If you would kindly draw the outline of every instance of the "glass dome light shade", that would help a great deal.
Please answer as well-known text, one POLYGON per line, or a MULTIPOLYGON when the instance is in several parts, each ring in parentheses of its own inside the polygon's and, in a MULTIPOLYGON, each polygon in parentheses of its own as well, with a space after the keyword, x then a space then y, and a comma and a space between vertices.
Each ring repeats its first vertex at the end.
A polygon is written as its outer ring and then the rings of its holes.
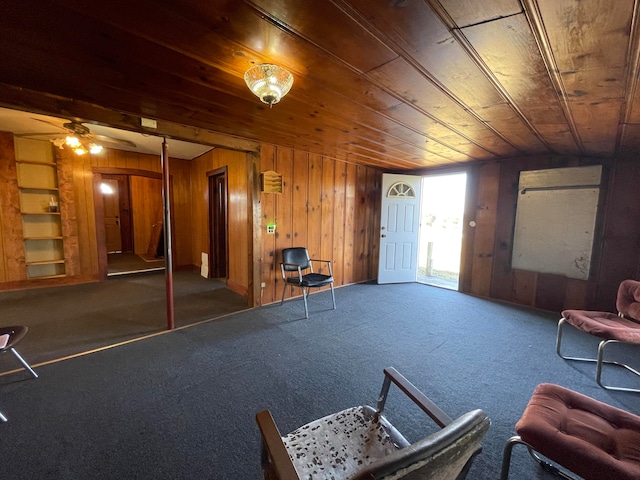
POLYGON ((250 68, 245 72, 244 79, 249 89, 263 102, 271 106, 276 103, 289 92, 293 83, 293 76, 285 69, 273 64, 260 64, 250 68))

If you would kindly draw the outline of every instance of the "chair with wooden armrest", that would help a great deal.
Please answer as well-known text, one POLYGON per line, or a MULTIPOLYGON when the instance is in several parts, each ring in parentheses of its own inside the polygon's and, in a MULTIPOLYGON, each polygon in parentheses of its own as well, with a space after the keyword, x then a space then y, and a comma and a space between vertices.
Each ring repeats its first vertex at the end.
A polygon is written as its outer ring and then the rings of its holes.
POLYGON ((625 280, 619 285, 616 301, 617 314, 610 312, 579 310, 564 310, 558 324, 556 347, 557 355, 566 360, 596 362, 596 383, 605 389, 640 393, 640 389, 627 387, 606 385, 601 380, 604 365, 614 365, 622 367, 639 377, 640 372, 627 364, 611 360, 604 360, 605 349, 609 344, 622 343, 640 345, 640 282, 633 280, 625 280), (561 354, 563 328, 567 323, 578 330, 601 338, 596 358, 586 358, 561 354))
POLYGON ((284 284, 281 305, 283 304, 288 284, 302 289, 305 311, 305 318, 309 318, 307 299, 310 288, 319 288, 327 285, 330 286, 333 304, 333 309, 336 309, 331 261, 327 260, 311 259, 306 248, 302 247, 284 248, 282 252, 281 273, 284 284), (314 272, 313 265, 314 263, 324 264, 327 268, 327 274, 314 272))
POLYGON ((466 477, 473 459, 481 450, 480 443, 490 425, 490 420, 482 410, 473 410, 453 420, 395 369, 388 368, 384 370, 385 378, 376 408, 365 405, 347 409, 311 422, 282 437, 269 410, 257 413, 256 418, 262 436, 262 465, 265 479, 292 480, 318 478, 349 479, 354 480, 400 478, 408 475, 412 479, 460 480, 466 477), (391 382, 397 386, 442 429, 412 444, 390 423, 383 413, 391 382))

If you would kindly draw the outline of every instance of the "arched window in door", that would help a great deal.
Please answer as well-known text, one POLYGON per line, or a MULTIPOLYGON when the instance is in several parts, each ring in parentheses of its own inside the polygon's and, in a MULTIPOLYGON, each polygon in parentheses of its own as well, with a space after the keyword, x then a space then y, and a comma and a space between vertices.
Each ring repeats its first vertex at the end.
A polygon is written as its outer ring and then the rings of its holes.
POLYGON ((415 198, 416 194, 412 186, 405 182, 400 181, 393 184, 389 189, 387 193, 387 198, 415 198))

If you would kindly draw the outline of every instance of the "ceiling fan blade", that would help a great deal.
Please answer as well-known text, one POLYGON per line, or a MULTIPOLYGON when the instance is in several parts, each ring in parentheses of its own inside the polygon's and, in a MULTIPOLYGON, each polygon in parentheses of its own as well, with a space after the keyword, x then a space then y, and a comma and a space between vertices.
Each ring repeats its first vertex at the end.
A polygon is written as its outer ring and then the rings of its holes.
POLYGON ((59 136, 64 135, 59 132, 27 132, 25 133, 19 133, 13 134, 17 137, 26 137, 45 136, 59 136))
POLYGON ((103 135, 96 134, 92 134, 89 136, 99 142, 108 143, 121 146, 126 146, 132 148, 136 148, 137 145, 135 143, 128 140, 120 139, 103 135))
MULTIPOLYGON (((39 121, 58 128, 63 131, 66 132, 69 130, 63 126, 62 123, 61 124, 57 124, 53 122, 47 120, 31 117, 32 120, 39 121)), ((67 121, 65 120, 61 120, 61 122, 65 122, 67 121)))

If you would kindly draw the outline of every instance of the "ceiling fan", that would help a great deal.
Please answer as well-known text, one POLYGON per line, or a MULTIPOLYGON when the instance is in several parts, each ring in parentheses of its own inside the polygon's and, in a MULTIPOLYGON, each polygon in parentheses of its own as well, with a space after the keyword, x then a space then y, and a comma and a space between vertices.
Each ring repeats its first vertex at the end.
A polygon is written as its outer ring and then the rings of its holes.
POLYGON ((111 145, 115 148, 122 147, 136 148, 136 144, 131 141, 92 133, 90 129, 84 124, 78 121, 73 120, 66 122, 62 119, 60 124, 48 120, 31 117, 33 120, 46 123, 62 130, 62 132, 35 132, 18 134, 19 136, 26 137, 35 137, 44 136, 53 137, 49 140, 59 148, 69 147, 78 155, 83 155, 87 153, 97 154, 101 152, 104 145, 111 145))

